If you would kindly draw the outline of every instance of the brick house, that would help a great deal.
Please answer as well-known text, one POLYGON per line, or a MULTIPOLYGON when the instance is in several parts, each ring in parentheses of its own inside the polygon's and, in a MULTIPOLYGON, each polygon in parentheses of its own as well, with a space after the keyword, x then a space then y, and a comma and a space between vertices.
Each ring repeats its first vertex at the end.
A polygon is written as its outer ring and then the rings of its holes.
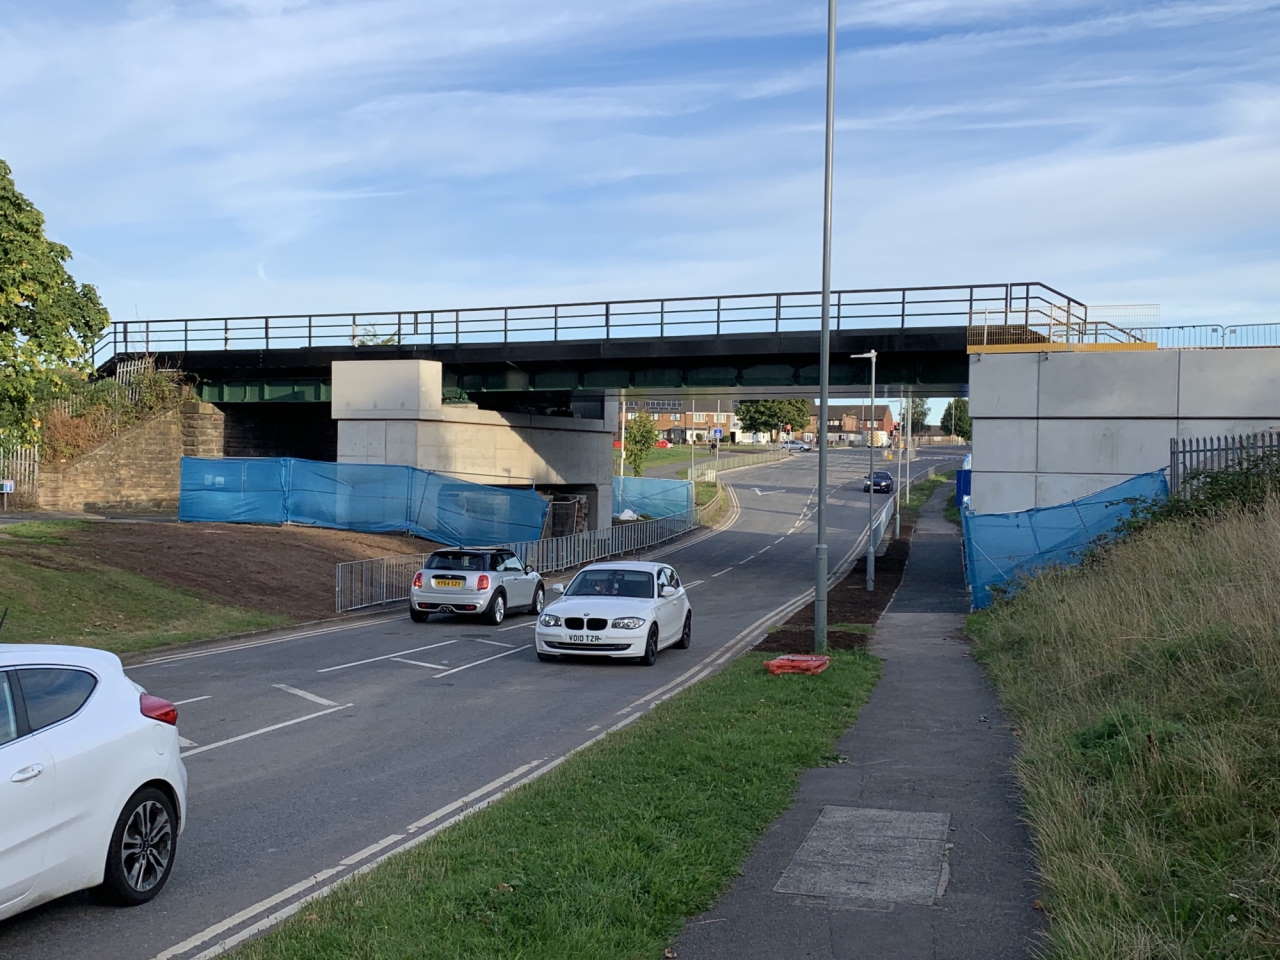
MULTIPOLYGON (((870 408, 865 404, 830 404, 828 410, 828 433, 833 442, 842 442, 850 438, 851 434, 864 434, 870 430, 881 431, 891 435, 896 425, 890 406, 886 404, 877 404, 870 408)), ((809 435, 816 437, 818 430, 818 407, 815 403, 811 408, 808 430, 809 435)))

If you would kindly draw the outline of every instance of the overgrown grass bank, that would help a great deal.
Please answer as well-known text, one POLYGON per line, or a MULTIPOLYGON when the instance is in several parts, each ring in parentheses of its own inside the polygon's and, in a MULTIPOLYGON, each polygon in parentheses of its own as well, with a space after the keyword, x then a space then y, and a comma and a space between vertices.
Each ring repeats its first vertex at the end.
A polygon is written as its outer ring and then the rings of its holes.
POLYGON ((89 646, 124 653, 278 626, 290 622, 286 617, 214 603, 130 572, 64 555, 67 534, 81 525, 76 521, 36 521, 0 527, 0 610, 8 608, 0 643, 56 643, 89 646), (20 546, 21 550, 6 549, 6 542, 20 546))
POLYGON ((1043 573, 1015 598, 971 619, 978 655, 989 666, 1022 732, 1023 748, 1019 766, 1046 886, 1052 957, 1073 960, 1258 960, 1280 956, 1280 503, 1274 500, 1258 508, 1233 510, 1209 519, 1156 523, 1080 568, 1043 573))
POLYGON ((411 957, 523 960, 618 960, 660 957, 686 918, 708 908, 734 876, 762 829, 787 806, 800 771, 832 760, 834 740, 854 719, 878 675, 877 660, 858 652, 840 652, 829 670, 815 677, 767 675, 760 665, 767 655, 749 654, 518 792, 310 906, 282 928, 239 951, 240 960, 411 957))

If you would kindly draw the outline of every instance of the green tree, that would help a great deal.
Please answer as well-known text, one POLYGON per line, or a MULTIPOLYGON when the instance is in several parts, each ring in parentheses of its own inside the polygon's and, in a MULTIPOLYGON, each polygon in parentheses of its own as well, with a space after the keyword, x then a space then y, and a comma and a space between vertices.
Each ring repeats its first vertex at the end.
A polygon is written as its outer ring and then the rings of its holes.
POLYGON ((959 398, 948 402, 941 419, 941 426, 944 434, 959 436, 966 441, 970 440, 972 435, 971 420, 969 413, 968 400, 964 398, 959 398))
POLYGON ((736 412, 745 432, 769 434, 790 424, 795 432, 802 432, 807 429, 809 421, 809 403, 801 398, 781 398, 779 399, 745 400, 739 403, 736 412))
POLYGON ((93 285, 78 284, 64 266, 72 258, 68 247, 48 240, 44 234, 44 219, 40 211, 16 188, 9 165, 0 159, 0 444, 11 445, 29 443, 38 439, 38 423, 31 409, 38 398, 60 392, 67 369, 88 371, 90 350, 110 320, 93 285))
POLYGON ((920 435, 925 429, 927 416, 930 409, 926 399, 922 397, 911 397, 909 406, 911 430, 914 435, 920 435))
POLYGON ((627 421, 625 429, 625 459, 634 476, 642 476, 644 464, 658 440, 658 433, 655 423, 648 413, 642 410, 636 413, 635 418, 627 421))

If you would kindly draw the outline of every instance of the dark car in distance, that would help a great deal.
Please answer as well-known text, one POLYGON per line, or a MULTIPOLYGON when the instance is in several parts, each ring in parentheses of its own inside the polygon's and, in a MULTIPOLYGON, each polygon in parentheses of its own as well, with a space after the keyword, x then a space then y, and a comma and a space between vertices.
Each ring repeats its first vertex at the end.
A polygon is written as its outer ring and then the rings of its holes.
POLYGON ((863 492, 872 492, 873 488, 875 493, 891 493, 894 488, 892 475, 886 471, 874 471, 870 477, 864 477, 864 481, 863 492))

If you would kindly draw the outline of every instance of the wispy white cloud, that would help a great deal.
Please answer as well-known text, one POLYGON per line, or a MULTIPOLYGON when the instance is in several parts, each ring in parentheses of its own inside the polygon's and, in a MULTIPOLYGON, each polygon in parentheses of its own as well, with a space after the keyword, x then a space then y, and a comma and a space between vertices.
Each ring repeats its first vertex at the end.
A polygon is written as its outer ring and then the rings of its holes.
MULTIPOLYGON (((5 156, 114 309, 158 315, 636 296, 815 285, 821 160, 822 16, 778 0, 639 0, 631 4, 497 0, 207 0, 201 4, 138 0, 131 5, 31 8, 0 27, 0 89, 22 134, 5 156)), ((1231 284, 1231 309, 1252 315, 1275 298, 1264 268, 1274 262, 1280 104, 1280 18, 1277 3, 1066 0, 873 0, 842 5, 837 200, 837 282, 849 286, 1039 277, 1084 297, 1158 299, 1231 284)))

